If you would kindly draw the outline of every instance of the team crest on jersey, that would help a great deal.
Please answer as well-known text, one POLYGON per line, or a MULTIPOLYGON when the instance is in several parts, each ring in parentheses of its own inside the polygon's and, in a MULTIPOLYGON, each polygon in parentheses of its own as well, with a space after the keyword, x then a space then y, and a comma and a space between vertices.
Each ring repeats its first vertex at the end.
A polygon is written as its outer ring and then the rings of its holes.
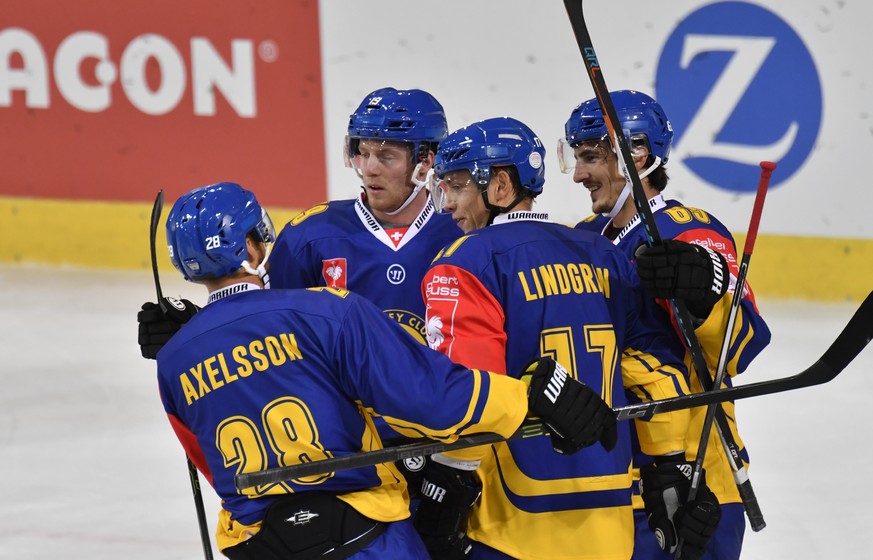
POLYGON ((403 309, 385 309, 384 313, 397 322, 416 340, 423 345, 426 344, 426 333, 425 322, 419 315, 403 309))
POLYGON ((336 288, 347 289, 347 264, 345 258, 336 258, 334 259, 324 259, 323 262, 322 274, 328 288, 336 288))

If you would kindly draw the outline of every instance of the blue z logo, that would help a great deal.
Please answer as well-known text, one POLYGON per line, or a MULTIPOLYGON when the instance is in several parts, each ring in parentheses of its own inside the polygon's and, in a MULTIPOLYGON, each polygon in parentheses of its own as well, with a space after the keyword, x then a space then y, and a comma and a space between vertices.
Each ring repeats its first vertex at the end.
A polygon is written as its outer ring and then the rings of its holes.
POLYGON ((678 158, 691 172, 716 187, 731 191, 756 191, 760 171, 759 162, 766 159, 779 164, 771 188, 785 181, 803 165, 813 148, 821 126, 822 114, 822 92, 818 73, 811 55, 798 35, 778 16, 762 7, 744 2, 719 2, 704 7, 688 15, 676 28, 666 42, 659 61, 656 75, 657 99, 670 117, 675 131, 673 158, 678 158))

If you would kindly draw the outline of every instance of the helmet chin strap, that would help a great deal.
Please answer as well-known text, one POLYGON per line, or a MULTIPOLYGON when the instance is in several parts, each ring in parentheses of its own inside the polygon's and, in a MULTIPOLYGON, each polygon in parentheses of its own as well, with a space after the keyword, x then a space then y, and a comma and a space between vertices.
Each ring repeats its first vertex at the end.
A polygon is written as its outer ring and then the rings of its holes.
POLYGON ((498 215, 510 212, 515 207, 523 200, 526 198, 526 194, 523 192, 518 195, 509 205, 503 207, 491 204, 488 199, 487 189, 481 191, 484 203, 489 212, 489 217, 486 226, 490 226, 498 215))
MULTIPOLYGON (((602 213, 602 216, 612 219, 616 216, 623 207, 628 197, 631 193, 631 181, 624 169, 623 170, 621 164, 619 170, 626 179, 625 184, 616 202, 610 211, 606 213, 602 213)), ((653 164, 641 172, 639 175, 640 180, 646 177, 658 167, 661 162, 661 158, 655 155, 653 164)))
POLYGON ((423 162, 419 162, 414 168, 411 179, 415 186, 407 199, 396 209, 392 211, 383 213, 390 216, 396 215, 402 211, 415 199, 418 194, 428 183, 432 174, 435 173, 433 169, 428 170, 424 180, 417 179, 420 170, 423 162))
POLYGON ((631 193, 631 189, 627 181, 626 182, 616 202, 610 211, 601 215, 610 219, 614 218, 623 207, 627 199, 631 193))
POLYGON ((266 246, 266 253, 260 264, 255 268, 252 267, 248 260, 243 261, 241 267, 249 273, 249 274, 257 276, 264 284, 265 289, 270 287, 269 275, 266 268, 266 264, 273 248, 273 243, 268 243, 266 246))

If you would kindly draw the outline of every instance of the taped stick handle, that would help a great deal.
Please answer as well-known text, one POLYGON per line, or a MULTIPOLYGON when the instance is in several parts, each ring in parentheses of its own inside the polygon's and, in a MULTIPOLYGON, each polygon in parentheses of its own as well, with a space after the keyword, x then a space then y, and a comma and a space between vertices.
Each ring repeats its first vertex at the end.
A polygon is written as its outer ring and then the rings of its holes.
POLYGON ((746 509, 747 516, 751 527, 754 532, 758 532, 767 526, 764 519, 755 494, 750 482, 747 478, 746 481, 737 486, 742 501, 746 509))
POLYGON ((749 227, 744 246, 743 254, 751 255, 756 240, 765 198, 771 176, 776 167, 775 162, 763 161, 759 163, 762 169, 749 227))

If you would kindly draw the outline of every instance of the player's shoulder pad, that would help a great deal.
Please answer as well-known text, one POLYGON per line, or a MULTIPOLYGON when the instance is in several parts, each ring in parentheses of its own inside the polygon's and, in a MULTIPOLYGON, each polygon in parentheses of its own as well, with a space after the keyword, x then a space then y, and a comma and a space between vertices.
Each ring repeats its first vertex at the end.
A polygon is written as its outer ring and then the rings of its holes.
POLYGON ((293 216, 286 225, 289 227, 298 225, 310 217, 323 213, 330 207, 330 201, 326 201, 310 207, 293 216))
POLYGON ((334 296, 342 298, 347 298, 352 294, 349 291, 341 288, 330 287, 320 286, 305 288, 306 290, 316 292, 325 292, 334 296))
POLYGON ((601 214, 592 214, 579 222, 573 227, 578 230, 591 231, 598 233, 601 233, 611 218, 606 217, 601 214))
MULTIPOLYGON (((338 201, 326 201, 315 205, 298 213, 287 222, 287 227, 299 226, 305 222, 309 223, 313 223, 313 221, 306 222, 311 218, 318 217, 323 218, 353 207, 354 200, 340 200, 338 201)), ((315 218, 315 222, 322 221, 318 218, 315 218)))
MULTIPOLYGON (((469 233, 471 234, 466 234, 456 239, 440 250, 431 262, 433 264, 442 259, 455 258, 463 245, 464 247, 466 242, 478 236, 478 233, 469 233)), ((465 247, 463 253, 467 252, 465 247)))
POLYGON ((726 227, 713 215, 702 209, 690 206, 686 206, 675 200, 670 200, 667 207, 655 215, 657 223, 668 231, 663 231, 662 235, 669 237, 675 237, 683 232, 695 229, 703 229, 716 231, 723 234, 727 232, 726 227))

